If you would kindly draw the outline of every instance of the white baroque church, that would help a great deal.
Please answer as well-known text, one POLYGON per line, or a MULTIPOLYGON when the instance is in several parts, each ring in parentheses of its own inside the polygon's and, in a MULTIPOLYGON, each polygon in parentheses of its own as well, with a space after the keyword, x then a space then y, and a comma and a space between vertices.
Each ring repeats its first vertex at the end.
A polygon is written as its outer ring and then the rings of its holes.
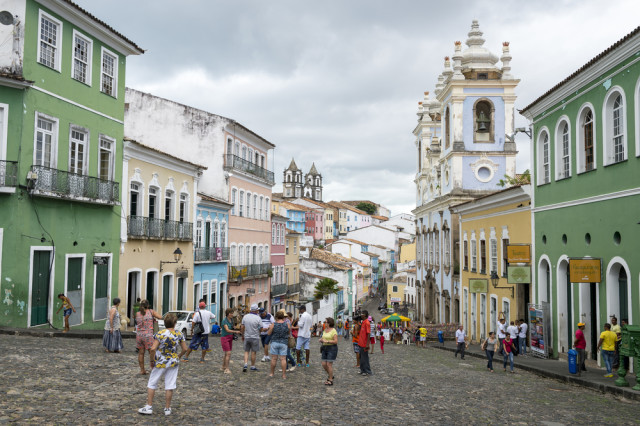
POLYGON ((287 199, 303 197, 322 202, 322 176, 317 170, 313 162, 310 171, 305 175, 303 180, 302 172, 298 167, 293 159, 284 173, 283 184, 283 198, 287 199))
POLYGON ((460 321, 460 305, 459 224, 450 209, 454 206, 494 192, 499 189, 498 182, 506 174, 514 177, 516 169, 516 147, 513 141, 515 89, 520 81, 511 75, 509 43, 504 41, 500 58, 484 46, 485 41, 477 20, 473 20, 464 51, 461 42, 455 41, 453 57, 445 57, 443 72, 438 76, 433 98, 426 92, 418 107, 418 123, 414 130, 417 154, 416 193, 416 207, 412 212, 416 217, 417 312, 419 322, 451 323, 460 321))

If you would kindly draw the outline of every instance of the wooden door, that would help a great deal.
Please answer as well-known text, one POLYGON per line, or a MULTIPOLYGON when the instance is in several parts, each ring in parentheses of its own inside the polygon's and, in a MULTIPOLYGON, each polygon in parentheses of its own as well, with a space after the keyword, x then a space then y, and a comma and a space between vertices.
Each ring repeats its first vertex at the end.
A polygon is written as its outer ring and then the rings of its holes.
POLYGON ((51 251, 33 251, 32 286, 31 309, 31 326, 35 326, 47 323, 48 317, 50 277, 51 259, 51 251))

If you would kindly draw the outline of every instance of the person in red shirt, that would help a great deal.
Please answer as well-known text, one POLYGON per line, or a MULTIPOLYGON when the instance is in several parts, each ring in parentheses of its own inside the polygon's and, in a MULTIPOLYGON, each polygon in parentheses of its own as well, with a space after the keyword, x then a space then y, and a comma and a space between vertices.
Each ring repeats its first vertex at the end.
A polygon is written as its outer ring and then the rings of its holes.
POLYGON ((586 341, 584 335, 585 323, 577 323, 578 329, 575 333, 575 337, 574 346, 578 354, 578 376, 581 376, 581 372, 586 370, 585 363, 585 359, 586 341))
POLYGON ((369 351, 371 326, 370 326, 368 311, 364 310, 361 314, 363 319, 362 323, 360 327, 360 332, 358 338, 358 343, 360 354, 360 375, 367 376, 372 374, 369 362, 369 351))

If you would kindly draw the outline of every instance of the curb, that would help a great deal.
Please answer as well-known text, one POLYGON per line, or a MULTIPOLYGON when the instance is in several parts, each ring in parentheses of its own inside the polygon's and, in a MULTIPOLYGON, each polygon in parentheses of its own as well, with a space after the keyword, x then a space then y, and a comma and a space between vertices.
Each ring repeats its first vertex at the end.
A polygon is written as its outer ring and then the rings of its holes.
MULTIPOLYGON (((103 336, 103 332, 95 330, 85 330, 71 331, 67 333, 58 330, 42 329, 24 329, 2 328, 0 326, 0 335, 28 336, 31 337, 46 337, 50 338, 57 337, 71 338, 92 339, 101 339, 103 336)), ((124 331, 126 332, 121 332, 122 339, 130 339, 136 337, 136 333, 124 331)))
MULTIPOLYGON (((517 366, 519 369, 533 373, 543 377, 554 379, 562 382, 581 386, 605 393, 613 394, 625 398, 636 401, 640 401, 640 392, 636 392, 627 387, 622 387, 599 384, 577 377, 568 376, 521 364, 514 360, 514 366, 517 366)), ((472 352, 466 352, 465 355, 481 359, 487 359, 484 355, 472 352)), ((440 345, 431 347, 451 352, 455 352, 455 349, 440 345)))

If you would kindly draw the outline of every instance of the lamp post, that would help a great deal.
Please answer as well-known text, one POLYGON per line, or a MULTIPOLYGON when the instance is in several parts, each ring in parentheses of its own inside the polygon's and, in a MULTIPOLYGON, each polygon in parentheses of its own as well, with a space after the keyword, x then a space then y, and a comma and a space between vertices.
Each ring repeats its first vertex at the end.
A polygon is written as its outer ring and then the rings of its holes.
POLYGON ((502 288, 511 290, 511 297, 513 300, 514 296, 514 288, 511 286, 498 286, 498 285, 500 278, 497 273, 496 271, 492 271, 491 274, 490 279, 492 284, 495 289, 502 289, 502 288))
POLYGON ((180 260, 183 253, 181 251, 179 247, 173 252, 174 257, 174 261, 161 261, 160 264, 160 272, 162 272, 164 263, 165 264, 174 263, 178 263, 180 260))

